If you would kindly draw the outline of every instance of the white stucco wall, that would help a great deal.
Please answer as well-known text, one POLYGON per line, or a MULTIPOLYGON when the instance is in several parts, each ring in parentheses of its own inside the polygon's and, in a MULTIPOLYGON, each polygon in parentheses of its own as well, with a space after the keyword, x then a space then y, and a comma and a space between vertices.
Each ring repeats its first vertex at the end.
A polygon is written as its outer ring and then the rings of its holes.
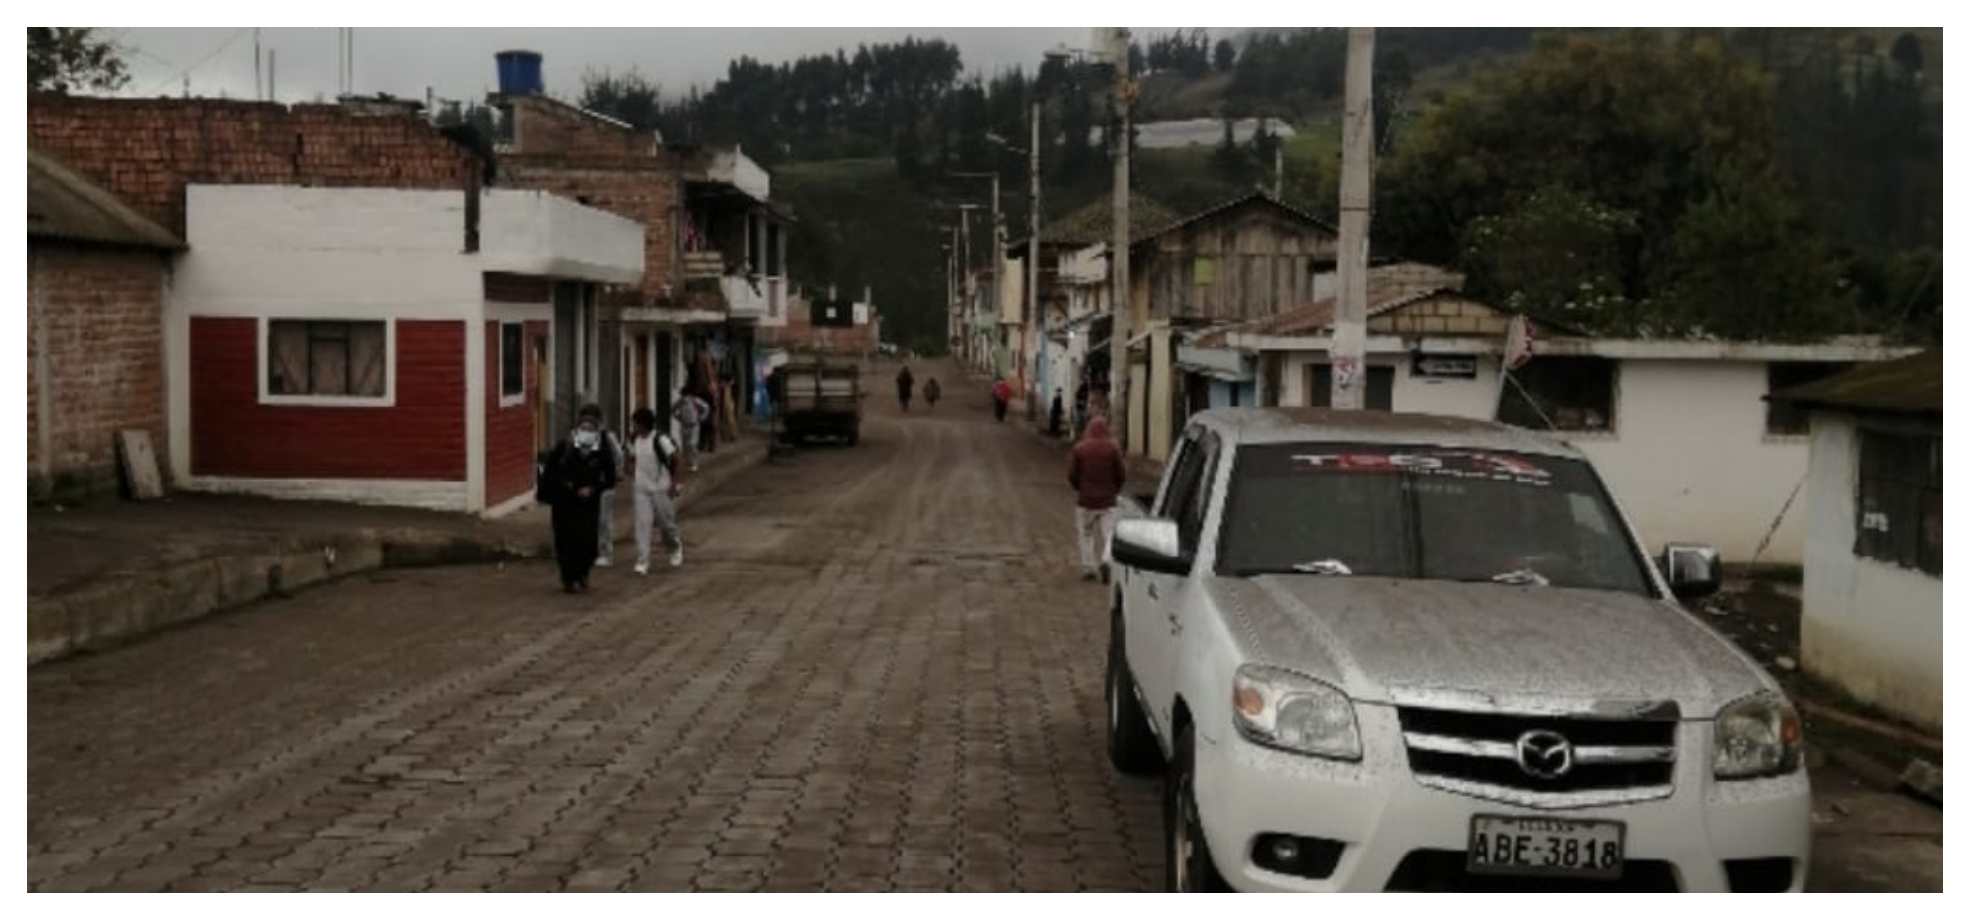
MULTIPOLYGON (((1747 563, 1806 471, 1808 447, 1806 437, 1765 435, 1766 364, 1762 361, 1621 360, 1616 386, 1615 431, 1561 434, 1592 459, 1654 553, 1667 541, 1695 541, 1715 545, 1728 563, 1747 563)), ((1499 381, 1496 357, 1480 356, 1476 380, 1429 380, 1412 377, 1409 354, 1371 351, 1368 364, 1394 366, 1393 408, 1397 411, 1443 414, 1482 419, 1495 418, 1499 381)), ((1804 495, 1803 488, 1758 562, 1797 565, 1804 558, 1804 495)), ((1310 405, 1305 368, 1326 358, 1317 352, 1292 352, 1283 357, 1281 381, 1283 405, 1310 405)))
POLYGON ((549 276, 614 284, 640 283, 645 268, 644 229, 639 222, 540 191, 493 189, 485 191, 481 207, 482 270, 549 276))
MULTIPOLYGON (((1564 435, 1594 461, 1655 553, 1668 541, 1696 541, 1715 545, 1727 564, 1747 562, 1807 472, 1808 439, 1801 436, 1770 436, 1765 433, 1767 370, 1764 361, 1623 360, 1618 371, 1614 432, 1564 435)), ((1803 561, 1805 522, 1803 488, 1758 561, 1797 565, 1803 561)))
POLYGON ((1941 578, 1854 555, 1858 439, 1852 416, 1820 411, 1813 416, 1812 464, 1805 497, 1806 528, 1802 622, 1802 666, 1864 700, 1929 729, 1940 731, 1942 721, 1943 587, 1941 578))

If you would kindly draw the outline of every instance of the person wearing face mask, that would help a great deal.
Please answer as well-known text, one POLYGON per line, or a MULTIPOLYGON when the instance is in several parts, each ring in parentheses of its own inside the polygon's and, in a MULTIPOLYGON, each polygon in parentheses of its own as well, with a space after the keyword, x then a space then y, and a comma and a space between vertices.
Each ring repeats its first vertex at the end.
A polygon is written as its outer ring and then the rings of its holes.
POLYGON ((600 407, 590 403, 580 410, 577 425, 557 444, 548 461, 548 472, 556 486, 556 497, 552 509, 552 526, 556 556, 564 592, 587 591, 590 573, 599 555, 597 536, 604 493, 615 486, 618 475, 614 458, 603 439, 600 407))

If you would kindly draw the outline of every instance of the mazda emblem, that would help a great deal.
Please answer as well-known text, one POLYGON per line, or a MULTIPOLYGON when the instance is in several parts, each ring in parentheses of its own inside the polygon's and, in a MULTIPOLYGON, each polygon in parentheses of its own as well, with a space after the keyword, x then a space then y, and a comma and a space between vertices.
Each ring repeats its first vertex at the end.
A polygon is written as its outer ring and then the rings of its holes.
POLYGON ((1564 737, 1555 732, 1547 730, 1532 730, 1520 735, 1515 746, 1517 763, 1526 774, 1534 778, 1551 780, 1559 778, 1570 772, 1574 765, 1574 753, 1572 744, 1564 737))

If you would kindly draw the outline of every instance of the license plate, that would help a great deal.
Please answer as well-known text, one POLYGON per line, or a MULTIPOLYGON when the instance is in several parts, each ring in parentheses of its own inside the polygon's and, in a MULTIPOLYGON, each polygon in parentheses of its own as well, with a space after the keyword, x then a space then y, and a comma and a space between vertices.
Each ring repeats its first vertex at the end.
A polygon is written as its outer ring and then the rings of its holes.
POLYGON ((1539 817, 1478 815, 1472 818, 1467 867, 1473 873, 1612 879, 1622 876, 1626 827, 1621 822, 1554 819, 1539 817))

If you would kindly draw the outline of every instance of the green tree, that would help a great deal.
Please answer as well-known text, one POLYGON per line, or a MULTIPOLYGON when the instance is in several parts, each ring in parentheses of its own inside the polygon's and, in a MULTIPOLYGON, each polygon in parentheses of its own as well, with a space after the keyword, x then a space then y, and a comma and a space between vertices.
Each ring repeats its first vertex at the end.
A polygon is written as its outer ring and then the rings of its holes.
POLYGON ((1237 55, 1236 48, 1229 39, 1220 39, 1216 44, 1214 51, 1214 65, 1216 70, 1221 73, 1228 73, 1234 69, 1237 55))
POLYGON ((1567 187, 1553 186, 1534 191, 1506 205, 1501 213, 1477 218, 1466 228, 1461 252, 1467 273, 1466 289, 1476 297, 1514 311, 1607 331, 1634 332, 1637 319, 1624 282, 1624 266, 1632 257, 1640 240, 1636 215, 1602 205, 1567 187))
POLYGON ((1649 320, 1668 332, 1707 334, 1729 339, 1807 340, 1852 331, 1857 322, 1852 297, 1826 244, 1809 228, 1787 191, 1782 175, 1774 168, 1748 168, 1732 163, 1719 171, 1713 186, 1679 216, 1665 250, 1650 265, 1650 282, 1659 303, 1649 320))
POLYGON ((128 83, 129 76, 121 51, 112 41, 95 38, 96 30, 91 28, 28 27, 27 32, 28 78, 30 91, 49 91, 65 94, 73 90, 115 91, 128 83))
POLYGON ((640 130, 656 127, 661 115, 661 95, 658 87, 633 68, 620 76, 608 70, 585 72, 583 79, 583 87, 579 103, 582 108, 618 119, 640 130))

